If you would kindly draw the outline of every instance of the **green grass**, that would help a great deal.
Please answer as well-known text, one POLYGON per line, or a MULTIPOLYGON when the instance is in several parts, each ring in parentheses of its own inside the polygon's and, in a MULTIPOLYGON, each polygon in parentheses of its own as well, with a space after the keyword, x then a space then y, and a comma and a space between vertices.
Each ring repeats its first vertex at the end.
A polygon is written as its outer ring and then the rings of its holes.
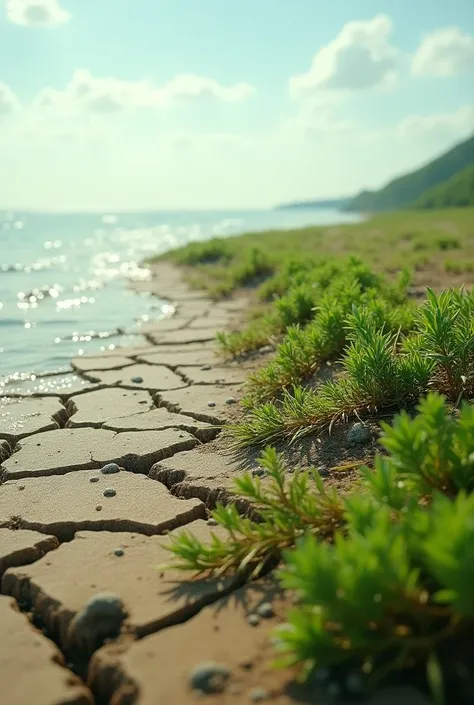
POLYGON ((361 258, 366 265, 380 273, 395 273, 405 268, 417 271, 428 267, 442 270, 446 257, 445 238, 457 238, 459 245, 457 249, 462 257, 474 260, 474 207, 436 211, 412 211, 383 214, 357 224, 311 227, 288 231, 284 230, 250 233, 235 237, 217 238, 201 243, 194 243, 149 260, 166 259, 186 267, 188 276, 195 285, 218 297, 227 295, 243 287, 262 281, 256 293, 263 302, 286 293, 289 284, 296 285, 303 272, 310 272, 317 266, 337 264, 351 256, 361 258))
MULTIPOLYGON (((405 336, 389 327, 382 308, 378 317, 370 306, 355 308, 345 319, 346 335, 349 342, 341 361, 343 372, 339 378, 321 385, 316 391, 299 387, 284 391, 282 399, 255 405, 252 395, 248 401, 249 413, 240 423, 230 429, 239 445, 263 445, 286 439, 290 440, 331 427, 334 423, 347 420, 352 417, 372 416, 382 412, 413 406, 424 393, 434 389, 444 394, 456 406, 461 399, 474 397, 474 292, 448 290, 438 297, 428 289, 428 300, 415 314, 413 331, 405 336)), ((253 378, 253 383, 259 383, 268 371, 274 368, 270 365, 253 378)))
MULTIPOLYGON (((228 535, 225 539, 215 537, 206 545, 186 531, 173 538, 170 550, 178 567, 200 573, 240 572, 253 578, 275 566, 283 558, 284 563, 278 573, 282 586, 297 593, 298 603, 274 636, 281 664, 299 667, 305 675, 326 666, 350 673, 356 672, 364 688, 375 685, 391 671, 425 663, 427 678, 438 703, 452 702, 443 682, 443 670, 450 644, 461 638, 473 641, 474 627, 474 407, 465 403, 456 417, 441 395, 431 393, 421 404, 414 420, 403 411, 390 426, 385 424, 382 442, 387 454, 377 456, 374 468, 361 468, 359 480, 345 498, 329 490, 316 470, 287 472, 281 458, 269 447, 259 460, 268 477, 263 481, 248 474, 235 481, 235 492, 254 506, 259 515, 258 521, 239 516, 233 504, 217 507, 212 516, 228 535)), ((450 687, 457 696, 463 676, 461 667, 450 687)))

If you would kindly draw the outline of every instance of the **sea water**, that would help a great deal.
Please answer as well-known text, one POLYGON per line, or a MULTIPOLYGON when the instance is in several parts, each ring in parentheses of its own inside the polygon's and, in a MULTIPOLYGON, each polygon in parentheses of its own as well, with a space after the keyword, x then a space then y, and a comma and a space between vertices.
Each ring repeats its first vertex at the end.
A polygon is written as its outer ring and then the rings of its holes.
POLYGON ((65 214, 0 212, 0 391, 24 390, 30 385, 32 373, 58 372, 67 368, 71 357, 144 342, 139 329, 144 322, 160 319, 170 314, 166 302, 152 296, 133 293, 126 285, 131 280, 147 279, 149 273, 142 263, 150 255, 161 253, 193 241, 201 241, 216 236, 228 237, 244 232, 354 221, 358 217, 331 210, 296 210, 128 213, 124 214, 65 214))

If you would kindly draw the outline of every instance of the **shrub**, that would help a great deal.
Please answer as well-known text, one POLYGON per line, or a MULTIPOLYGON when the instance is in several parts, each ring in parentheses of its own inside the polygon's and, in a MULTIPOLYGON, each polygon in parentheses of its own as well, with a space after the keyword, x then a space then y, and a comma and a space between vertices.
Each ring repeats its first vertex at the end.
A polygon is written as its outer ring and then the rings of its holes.
POLYGON ((283 555, 284 564, 278 573, 283 587, 295 592, 299 601, 275 636, 281 664, 299 666, 305 675, 322 666, 342 666, 376 682, 392 671, 426 662, 433 685, 436 680, 438 702, 443 702, 442 663, 438 658, 442 644, 474 634, 474 407, 465 403, 457 416, 452 414, 442 395, 430 394, 421 403, 414 419, 403 413, 396 418, 392 427, 385 423, 382 443, 389 455, 376 457, 375 468, 362 468, 359 480, 345 499, 327 489, 316 470, 300 471, 288 476, 281 459, 272 448, 265 451, 260 461, 268 476, 264 482, 247 474, 235 481, 236 492, 253 505, 260 515, 256 520, 240 516, 233 504, 217 507, 212 516, 227 532, 227 540, 215 537, 206 545, 185 531, 172 539, 170 548, 180 568, 201 572, 243 572, 254 577, 275 566, 283 555))
MULTIPOLYGON (((438 297, 428 289, 428 300, 415 316, 415 331, 403 340, 383 323, 383 307, 377 316, 377 309, 369 306, 354 310, 345 320, 346 333, 349 343, 342 360, 343 373, 338 379, 321 385, 316 392, 298 387, 283 393, 281 401, 275 401, 256 406, 249 401, 250 414, 231 430, 240 445, 273 443, 283 438, 295 438, 327 428, 337 421, 345 421, 352 416, 372 415, 383 410, 394 410, 413 406, 424 393, 433 389, 443 393, 456 406, 462 398, 474 397, 474 292, 448 290, 438 297)), ((266 370, 253 377, 253 384, 260 383, 264 390, 274 382, 266 370)), ((291 359, 296 359, 296 351, 291 359)))

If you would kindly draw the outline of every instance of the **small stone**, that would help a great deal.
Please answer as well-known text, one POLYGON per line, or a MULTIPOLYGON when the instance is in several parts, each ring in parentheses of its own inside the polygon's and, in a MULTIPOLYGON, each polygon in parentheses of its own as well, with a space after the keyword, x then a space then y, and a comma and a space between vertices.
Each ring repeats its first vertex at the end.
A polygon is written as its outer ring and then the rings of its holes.
POLYGON ((250 700, 253 702, 261 702, 265 700, 269 699, 270 695, 269 691, 261 687, 257 687, 252 689, 249 693, 250 700))
POLYGON ((143 378, 139 376, 134 376, 136 377, 132 377, 131 380, 132 382, 138 384, 143 383, 143 378))
POLYGON ((270 602, 265 602, 258 606, 257 611, 258 616, 262 618, 266 619, 270 618, 274 616, 274 611, 272 606, 270 602))
POLYGON ((212 365, 207 364, 205 366, 204 364, 201 368, 202 371, 210 371, 212 369, 211 366, 212 365))
POLYGON ((247 616, 247 621, 250 626, 258 626, 260 623, 260 617, 256 614, 251 614, 247 616))
POLYGON ((97 647, 97 643, 102 642, 106 639, 115 638, 119 635, 122 623, 127 614, 124 606, 119 596, 114 594, 102 593, 94 596, 87 602, 83 609, 78 612, 72 621, 68 629, 68 637, 71 644, 84 648, 90 651, 97 647))
POLYGON ((213 401, 208 401, 208 404, 207 404, 209 408, 214 408, 216 405, 217 404, 213 401))
POLYGON ((355 423, 352 427, 347 434, 347 441, 350 446, 360 445, 368 443, 372 439, 372 435, 369 428, 365 425, 361 423, 355 423))
POLYGON ((192 689, 203 692, 207 694, 219 693, 223 692, 225 686, 231 675, 231 671, 226 666, 213 662, 203 662, 194 668, 190 675, 190 682, 192 689))
POLYGON ((123 556, 125 552, 124 551, 122 548, 116 548, 114 551, 114 555, 118 557, 119 557, 123 556))
POLYGON ((252 475, 255 476, 261 477, 265 475, 266 473, 266 472, 263 468, 259 467, 252 469, 252 475))
POLYGON ((114 497, 116 494, 116 490, 112 488, 106 488, 103 493, 104 496, 107 497, 114 497))
POLYGON ((101 473, 104 474, 114 474, 120 472, 121 468, 115 463, 108 463, 101 468, 101 473))
POLYGON ((218 524, 218 523, 214 518, 210 517, 207 521, 207 525, 210 526, 217 526, 218 524))
POLYGON ((102 509, 102 505, 96 505, 96 511, 101 511, 102 509))
POLYGON ((100 482, 99 481, 100 478, 97 476, 93 476, 91 477, 90 477, 89 481, 92 483, 100 482))
POLYGON ((20 485, 19 488, 19 490, 23 490, 25 489, 25 485, 20 485))
POLYGON ((229 405, 237 404, 237 400, 233 397, 230 397, 226 399, 226 404, 229 405))

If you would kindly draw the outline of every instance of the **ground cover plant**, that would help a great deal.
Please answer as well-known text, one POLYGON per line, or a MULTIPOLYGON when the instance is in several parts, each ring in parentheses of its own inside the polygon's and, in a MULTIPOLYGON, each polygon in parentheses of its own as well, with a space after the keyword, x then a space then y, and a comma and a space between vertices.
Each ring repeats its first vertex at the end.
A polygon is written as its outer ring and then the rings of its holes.
POLYGON ((265 300, 274 293, 278 295, 286 293, 288 281, 292 279, 291 270, 294 263, 300 271, 304 265, 310 271, 320 260, 330 258, 337 261, 355 255, 382 274, 397 272, 406 267, 418 273, 416 277, 429 284, 434 273, 444 271, 444 263, 447 259, 445 243, 449 239, 449 258, 454 262, 474 261, 474 207, 444 210, 419 210, 382 214, 359 223, 327 226, 314 226, 291 230, 283 230, 249 233, 235 237, 215 238, 205 242, 197 242, 149 260, 170 260, 185 267, 188 275, 195 285, 217 296, 226 295, 244 286, 260 284, 257 290, 265 300))
POLYGON ((207 545, 185 531, 173 539, 170 548, 178 567, 200 573, 243 572, 252 579, 280 564, 277 573, 283 587, 296 593, 298 602, 274 637, 280 664, 294 666, 305 677, 324 667, 335 670, 344 688, 344 674, 363 691, 375 686, 392 672, 402 669, 421 669, 437 703, 472 703, 474 684, 472 677, 472 653, 461 649, 462 667, 453 668, 452 656, 463 643, 472 643, 474 628, 474 407, 465 401, 456 414, 445 397, 432 392, 421 402, 415 419, 403 411, 391 425, 384 425, 382 444, 386 452, 377 457, 373 468, 362 467, 359 480, 345 498, 327 488, 316 470, 297 470, 289 474, 277 452, 268 447, 259 460, 267 476, 263 479, 247 474, 235 481, 235 492, 254 506, 259 519, 240 516, 232 504, 217 507, 212 516, 227 532, 227 539, 215 538, 207 545))
MULTIPOLYGON (((274 443, 284 439, 293 440, 305 435, 329 428, 338 421, 346 421, 352 417, 374 416, 381 412, 413 407, 421 396, 431 389, 444 393, 453 405, 474 396, 474 290, 446 290, 438 296, 428 289, 428 300, 415 312, 413 331, 406 336, 394 331, 376 316, 370 307, 356 308, 344 319, 349 343, 341 360, 342 374, 335 380, 324 383, 316 390, 299 387, 284 391, 281 399, 257 405, 249 402, 249 414, 231 429, 239 445, 274 443)), ((265 368, 254 379, 257 383, 265 377, 265 368)))

